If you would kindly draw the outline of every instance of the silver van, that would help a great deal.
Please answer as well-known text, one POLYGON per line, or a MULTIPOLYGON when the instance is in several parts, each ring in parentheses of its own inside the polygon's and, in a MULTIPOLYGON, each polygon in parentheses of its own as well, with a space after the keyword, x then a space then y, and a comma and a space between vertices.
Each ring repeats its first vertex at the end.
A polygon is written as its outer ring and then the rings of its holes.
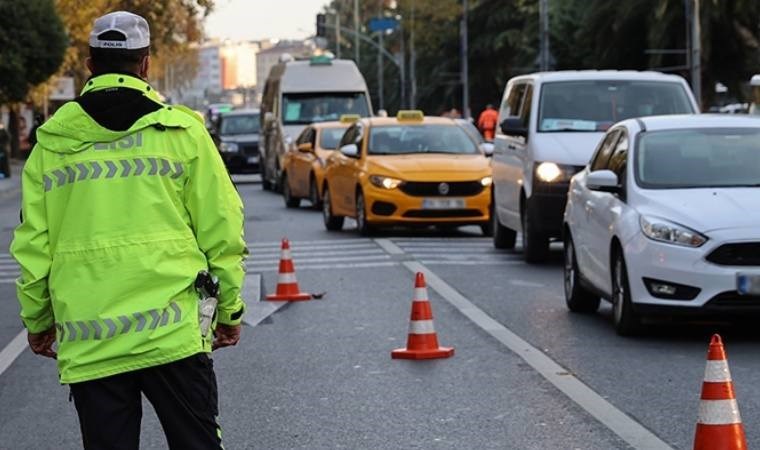
POLYGON ((513 78, 507 82, 499 112, 499 125, 494 139, 493 172, 493 239, 495 248, 514 248, 517 232, 521 232, 524 256, 527 262, 543 262, 548 255, 550 240, 562 236, 562 221, 570 178, 585 167, 606 130, 620 120, 642 116, 698 113, 698 106, 688 85, 680 76, 652 72, 583 70, 537 73, 513 78))
POLYGON ((318 56, 307 60, 286 60, 276 65, 271 69, 264 88, 261 109, 261 125, 260 166, 263 188, 267 190, 280 190, 284 153, 290 149, 294 140, 306 126, 314 122, 337 121, 343 114, 354 114, 364 117, 370 116, 372 111, 369 94, 365 80, 352 60, 333 59, 325 56, 318 56))

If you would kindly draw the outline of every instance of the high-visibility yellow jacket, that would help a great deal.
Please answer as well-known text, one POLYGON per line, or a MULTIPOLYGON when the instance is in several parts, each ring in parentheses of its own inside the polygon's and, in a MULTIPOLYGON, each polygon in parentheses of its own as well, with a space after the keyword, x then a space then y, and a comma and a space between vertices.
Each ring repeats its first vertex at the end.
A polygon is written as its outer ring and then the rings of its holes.
MULTIPOLYGON (((246 251, 243 235, 243 206, 218 153, 201 121, 188 109, 158 104, 160 108, 141 117, 126 131, 112 131, 101 126, 74 101, 63 105, 38 131, 38 142, 27 162, 22 175, 22 220, 10 249, 23 270, 17 285, 22 320, 29 331, 35 334, 56 326, 58 359, 61 383, 74 383, 171 362, 210 349, 210 335, 204 340, 199 329, 198 306, 199 298, 192 285, 199 271, 206 269, 219 278, 221 287, 216 317, 220 324, 239 325, 245 307, 240 297, 246 251)), ((136 78, 120 75, 104 75, 91 79, 83 93, 114 88, 137 89, 156 103, 160 101, 148 84, 136 78)))

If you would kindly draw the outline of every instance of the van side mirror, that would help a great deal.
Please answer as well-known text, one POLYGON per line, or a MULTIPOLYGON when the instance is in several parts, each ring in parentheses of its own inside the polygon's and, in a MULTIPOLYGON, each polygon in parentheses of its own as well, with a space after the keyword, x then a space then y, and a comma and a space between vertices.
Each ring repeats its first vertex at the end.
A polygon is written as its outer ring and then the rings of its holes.
POLYGON ((348 157, 357 158, 358 156, 358 146, 355 144, 348 144, 341 147, 340 148, 340 152, 344 155, 348 157))
POLYGON ((609 170, 597 170, 589 173, 586 179, 586 185, 590 190, 602 192, 615 193, 619 193, 621 189, 617 175, 613 172, 609 170))
POLYGON ((518 117, 508 117, 500 123, 500 128, 502 132, 506 135, 514 136, 518 136, 526 138, 528 137, 528 129, 524 127, 522 119, 518 117))

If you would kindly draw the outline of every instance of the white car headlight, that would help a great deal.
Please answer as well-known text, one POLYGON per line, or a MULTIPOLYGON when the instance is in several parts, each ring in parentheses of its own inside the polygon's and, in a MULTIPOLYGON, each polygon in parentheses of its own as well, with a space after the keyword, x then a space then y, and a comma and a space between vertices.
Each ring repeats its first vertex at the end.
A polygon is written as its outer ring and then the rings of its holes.
POLYGON ((641 215, 640 220, 641 230, 645 236, 653 240, 678 245, 697 248, 707 242, 708 238, 700 233, 686 227, 668 221, 660 218, 641 215))
POLYGON ((487 187, 491 185, 493 181, 492 177, 490 176, 486 176, 488 177, 483 177, 480 181, 482 186, 487 187))
POLYGON ((403 181, 398 179, 394 178, 376 175, 370 175, 369 179, 372 184, 377 187, 387 189, 394 189, 400 185, 403 181))
POLYGON ((220 151, 223 152, 237 152, 239 148, 237 143, 231 142, 222 142, 220 145, 220 151))
POLYGON ((551 162, 542 162, 536 166, 535 171, 536 176, 541 182, 549 183, 567 181, 575 174, 575 169, 573 166, 561 165, 551 162))

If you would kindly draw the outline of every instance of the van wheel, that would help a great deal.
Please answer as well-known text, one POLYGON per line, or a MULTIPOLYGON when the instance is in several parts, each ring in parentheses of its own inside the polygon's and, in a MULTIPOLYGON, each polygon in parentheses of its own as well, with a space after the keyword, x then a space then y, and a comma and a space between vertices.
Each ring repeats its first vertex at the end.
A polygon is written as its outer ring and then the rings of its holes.
POLYGON ((581 279, 577 263, 573 241, 568 231, 564 241, 564 290, 567 307, 570 311, 580 313, 593 313, 597 311, 600 303, 600 297, 587 290, 581 283, 581 279))
POLYGON ((315 178, 313 174, 310 177, 309 196, 309 200, 311 203, 312 208, 316 210, 320 210, 321 204, 315 178))
POLYGON ((497 213, 496 213, 492 207, 491 215, 493 243, 494 247, 498 249, 514 249, 516 240, 516 232, 502 225, 499 220, 497 213))
POLYGON ((549 252, 549 239, 542 233, 536 230, 534 223, 532 209, 527 203, 522 212, 522 242, 525 261, 532 264, 542 263, 547 260, 549 252))
POLYGON ((301 198, 293 197, 292 194, 288 178, 287 173, 283 173, 282 180, 282 193, 285 204, 287 208, 296 208, 300 206, 301 198))
POLYGON ((631 298, 630 288, 625 261, 621 249, 616 249, 614 256, 613 263, 612 284, 613 322, 617 333, 622 336, 630 336, 638 334, 641 330, 641 318, 633 309, 631 298))
POLYGON ((344 222, 344 217, 340 216, 334 216, 332 212, 331 201, 329 189, 326 185, 324 191, 322 206, 323 219, 325 227, 328 231, 338 231, 342 229, 344 222))

